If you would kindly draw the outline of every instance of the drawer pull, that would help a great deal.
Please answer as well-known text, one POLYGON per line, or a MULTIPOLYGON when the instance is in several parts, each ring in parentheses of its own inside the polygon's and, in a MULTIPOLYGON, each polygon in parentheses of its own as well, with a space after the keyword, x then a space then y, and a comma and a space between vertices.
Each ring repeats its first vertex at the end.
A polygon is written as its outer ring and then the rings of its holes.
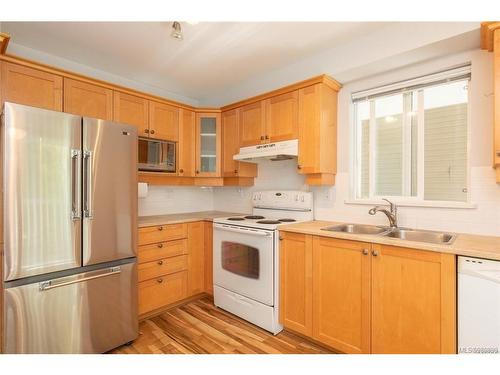
POLYGON ((362 252, 363 255, 368 255, 369 252, 368 249, 363 249, 362 252))
POLYGON ((161 260, 156 263, 161 266, 162 264, 163 266, 163 261, 161 260))
POLYGON ((372 253, 373 256, 375 257, 379 255, 379 253, 377 251, 373 250, 372 253))
POLYGON ((160 278, 155 281, 158 281, 156 282, 160 284, 164 281, 162 280, 164 279, 160 278))
POLYGON ((165 228, 163 226, 159 226, 158 229, 160 231, 161 231, 165 228))
POLYGON ((157 246, 159 248, 163 248, 163 244, 162 243, 158 243, 157 246))

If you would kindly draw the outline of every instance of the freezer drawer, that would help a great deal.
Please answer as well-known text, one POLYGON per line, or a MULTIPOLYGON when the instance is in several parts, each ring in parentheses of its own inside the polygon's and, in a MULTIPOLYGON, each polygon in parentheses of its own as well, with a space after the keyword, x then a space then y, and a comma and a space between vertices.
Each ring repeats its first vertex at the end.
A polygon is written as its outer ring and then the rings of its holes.
POLYGON ((70 276, 4 289, 4 353, 101 353, 133 340, 138 337, 137 290, 137 271, 135 262, 95 270, 70 276))

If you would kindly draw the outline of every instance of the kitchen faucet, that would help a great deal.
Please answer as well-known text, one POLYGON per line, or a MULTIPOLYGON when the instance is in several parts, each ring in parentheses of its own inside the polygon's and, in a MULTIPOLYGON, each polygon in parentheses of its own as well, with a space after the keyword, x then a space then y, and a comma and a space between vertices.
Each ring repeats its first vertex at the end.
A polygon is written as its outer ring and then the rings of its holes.
POLYGON ((382 199, 386 201, 389 203, 390 207, 390 211, 384 208, 379 207, 381 206, 376 206, 369 210, 369 215, 374 215, 378 212, 382 212, 387 216, 391 228, 397 228, 398 224, 397 223, 397 205, 387 199, 382 199))

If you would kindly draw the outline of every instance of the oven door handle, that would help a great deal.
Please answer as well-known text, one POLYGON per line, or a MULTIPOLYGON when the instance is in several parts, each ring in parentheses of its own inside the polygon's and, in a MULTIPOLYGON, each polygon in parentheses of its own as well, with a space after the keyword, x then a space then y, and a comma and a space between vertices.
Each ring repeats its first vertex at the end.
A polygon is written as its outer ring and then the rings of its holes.
POLYGON ((258 229, 246 228, 237 228, 221 224, 217 225, 217 224, 213 226, 217 229, 225 231, 240 233, 252 235, 256 235, 264 237, 268 237, 273 236, 271 232, 256 230, 258 229))

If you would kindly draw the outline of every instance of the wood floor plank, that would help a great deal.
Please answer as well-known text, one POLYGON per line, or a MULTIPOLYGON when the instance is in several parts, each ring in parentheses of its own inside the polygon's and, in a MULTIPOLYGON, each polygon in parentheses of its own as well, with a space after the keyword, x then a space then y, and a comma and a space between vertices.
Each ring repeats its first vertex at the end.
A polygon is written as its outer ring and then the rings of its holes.
POLYGON ((265 354, 317 354, 334 353, 327 349, 292 333, 284 331, 275 336, 266 331, 231 314, 214 306, 213 301, 208 296, 181 306, 177 306, 155 317, 142 321, 139 328, 141 334, 132 344, 123 346, 109 352, 115 354, 265 354))

